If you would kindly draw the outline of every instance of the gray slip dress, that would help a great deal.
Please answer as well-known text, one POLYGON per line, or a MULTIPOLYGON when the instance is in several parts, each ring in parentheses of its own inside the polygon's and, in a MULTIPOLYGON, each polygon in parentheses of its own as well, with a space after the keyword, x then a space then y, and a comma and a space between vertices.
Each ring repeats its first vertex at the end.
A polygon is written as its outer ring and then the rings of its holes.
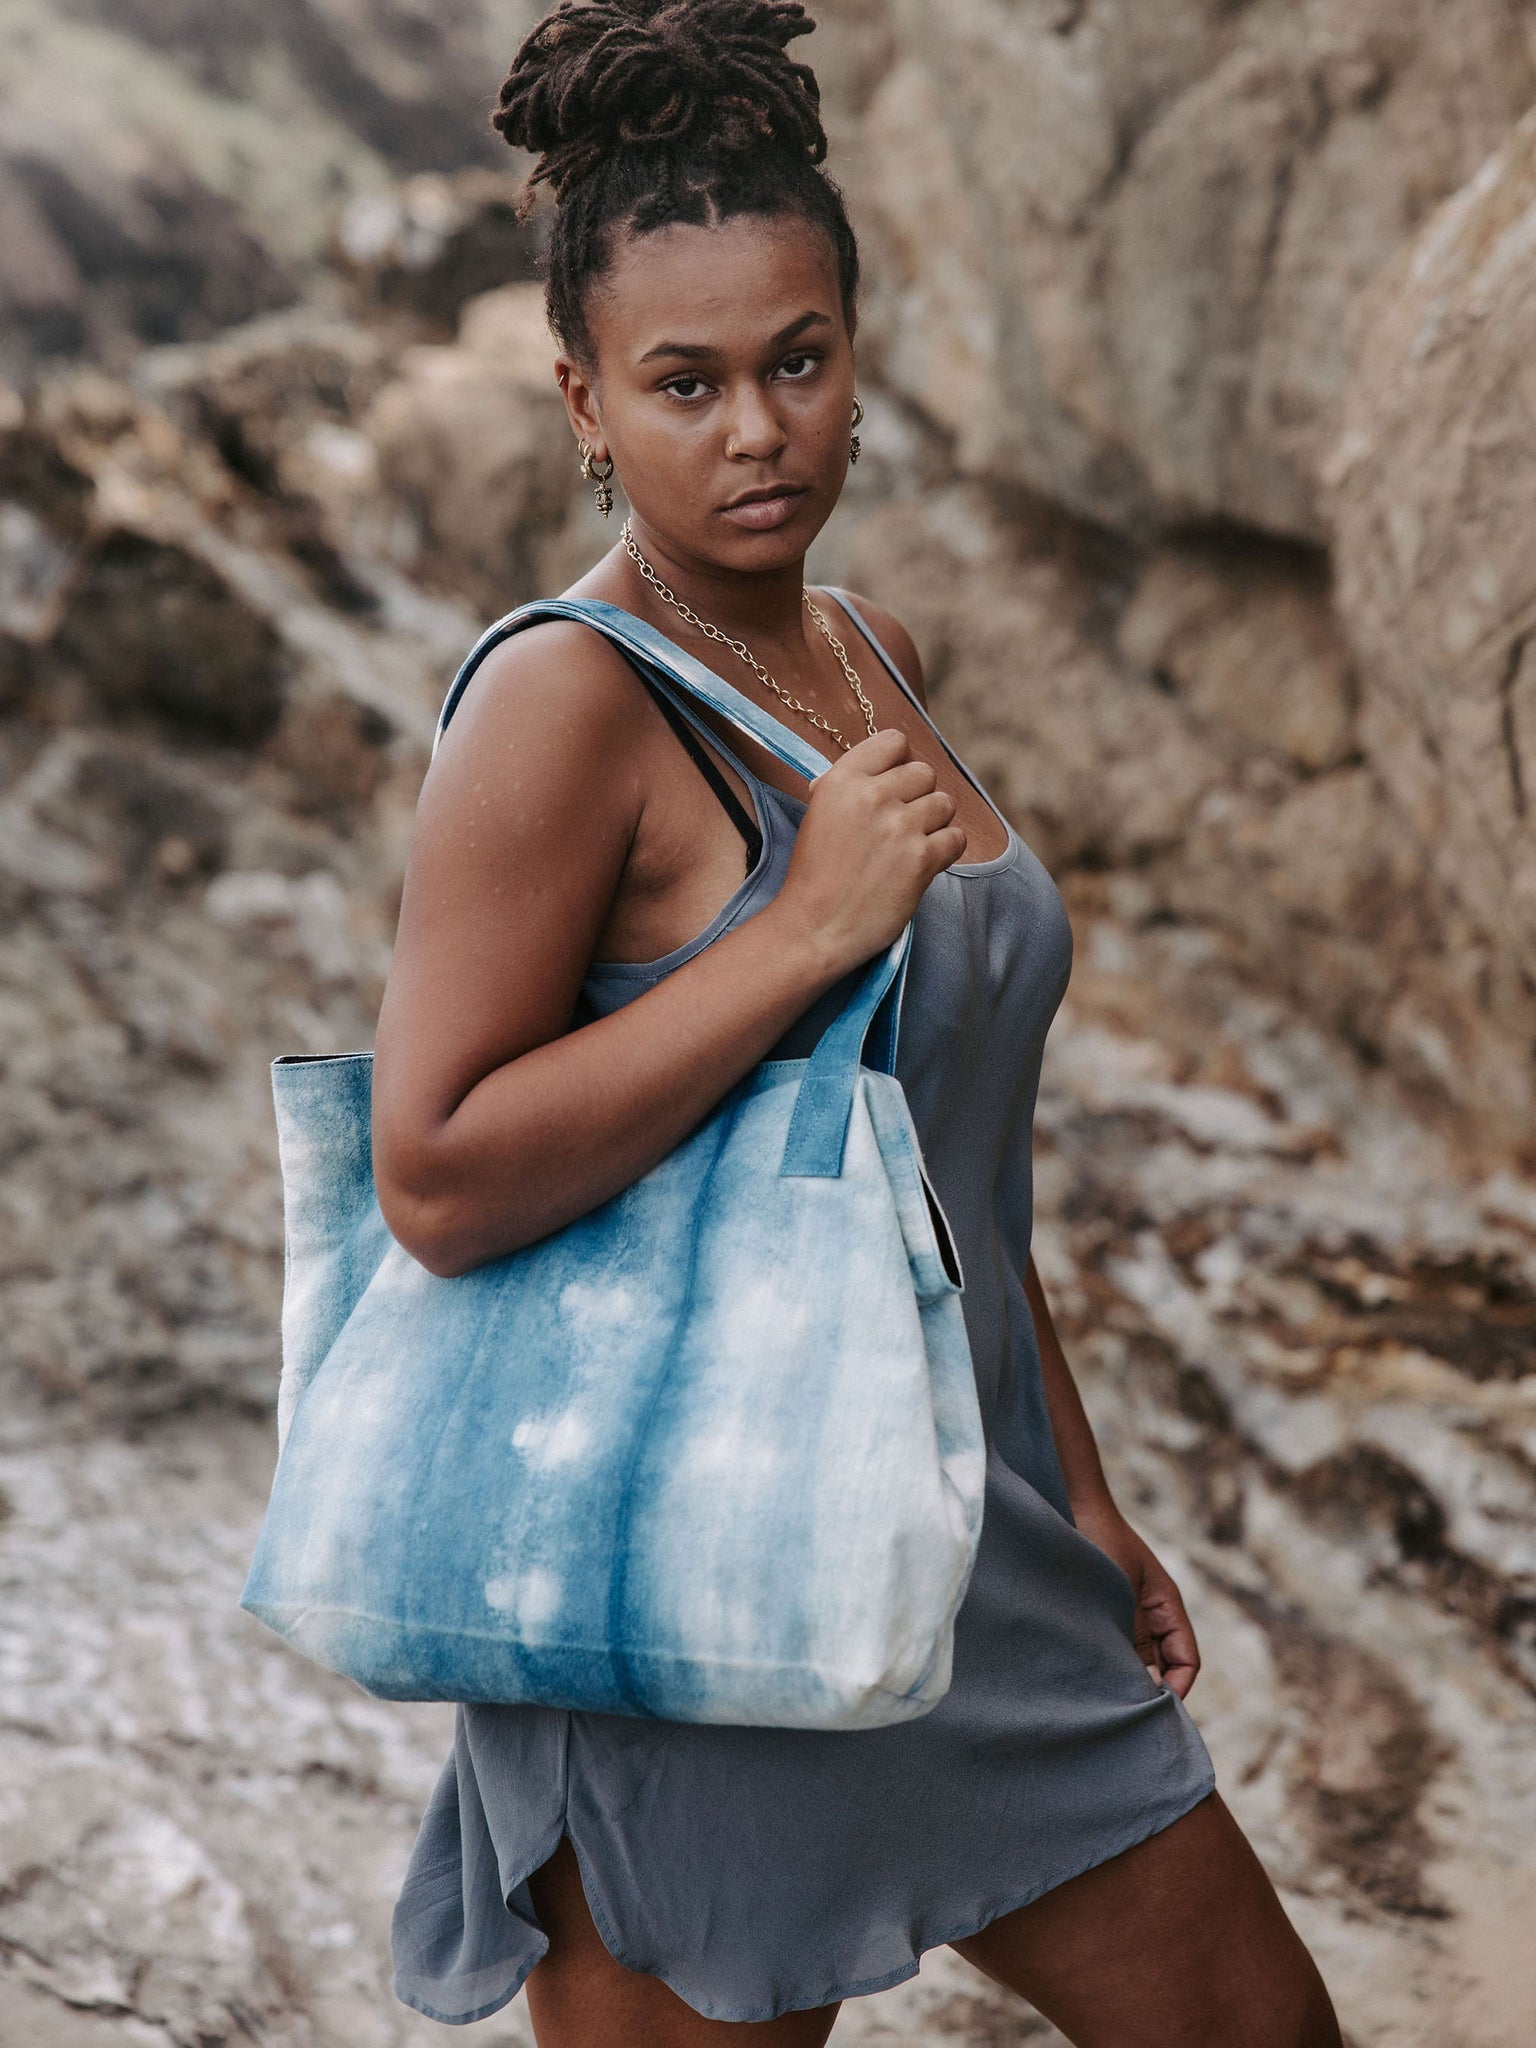
MULTIPOLYGON (((1004 853, 939 874, 917 911, 896 1066, 965 1272, 964 1305, 990 1453, 978 1561, 957 1621, 952 1688, 928 1716, 883 1730, 828 1732, 694 1725, 530 1707, 460 1706, 455 1741, 424 1818, 393 1920, 396 1993, 407 2005, 448 2024, 471 2023, 507 2004, 546 1949, 527 1881, 569 1834, 599 1935, 622 1965, 657 1976, 703 2016, 744 2023, 877 1991, 915 1973, 922 1952, 957 1939, 1171 1824, 1213 1789, 1211 1760, 1181 1700, 1151 1680, 1132 1642, 1134 1595, 1125 1573, 1075 1528, 1051 1429, 1024 1275, 1031 1241, 1033 1118, 1044 1040, 1068 983, 1073 942, 1064 906, 1046 870, 1010 825, 1004 853)), ((680 691, 673 706, 739 771, 752 795, 761 845, 750 873, 710 924, 687 944, 648 964, 593 963, 578 1017, 615 1011, 767 903, 782 883, 805 802, 755 777, 706 727, 680 691)), ((837 987, 809 1011, 774 1056, 802 1057, 847 991, 837 987)), ((927 716, 844 593, 834 592, 914 708, 927 716)))

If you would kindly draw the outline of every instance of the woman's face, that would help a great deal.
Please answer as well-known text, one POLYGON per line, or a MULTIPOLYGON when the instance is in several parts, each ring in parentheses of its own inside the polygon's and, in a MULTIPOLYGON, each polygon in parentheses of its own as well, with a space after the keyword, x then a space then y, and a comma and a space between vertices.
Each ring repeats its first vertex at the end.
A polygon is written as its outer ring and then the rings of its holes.
POLYGON ((612 457, 636 519, 675 561, 759 574, 800 560, 837 500, 846 474, 854 399, 854 359, 832 246, 820 229, 795 217, 747 216, 711 227, 675 225, 621 242, 608 272, 595 284, 586 310, 595 360, 586 370, 564 355, 558 365, 576 433, 612 457))

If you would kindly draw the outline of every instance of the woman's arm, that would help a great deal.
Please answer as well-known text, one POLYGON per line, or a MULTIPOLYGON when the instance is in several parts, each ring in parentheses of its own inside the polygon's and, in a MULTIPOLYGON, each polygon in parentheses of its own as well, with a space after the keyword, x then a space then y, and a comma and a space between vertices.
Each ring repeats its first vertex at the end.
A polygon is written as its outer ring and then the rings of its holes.
POLYGON ((379 1022, 374 1079, 374 1168, 380 1203, 392 1233, 428 1269, 449 1277, 558 1229, 629 1185, 673 1149, 818 995, 897 936, 931 877, 964 852, 951 803, 894 729, 862 742, 816 780, 786 880, 774 901, 616 1013, 571 1031, 575 1001, 646 819, 648 699, 617 651, 583 626, 551 623, 532 628, 489 657, 439 745, 419 802, 393 960, 379 1022))
POLYGON ((1025 1290, 1036 1328, 1045 1394, 1058 1456, 1077 1528, 1124 1569, 1137 1595, 1135 1643, 1150 1673, 1182 1697, 1188 1694, 1201 1666, 1198 1647, 1185 1604, 1176 1583, 1118 1509, 1110 1491, 1091 1426, 1057 1334, 1032 1256, 1026 1269, 1025 1290))

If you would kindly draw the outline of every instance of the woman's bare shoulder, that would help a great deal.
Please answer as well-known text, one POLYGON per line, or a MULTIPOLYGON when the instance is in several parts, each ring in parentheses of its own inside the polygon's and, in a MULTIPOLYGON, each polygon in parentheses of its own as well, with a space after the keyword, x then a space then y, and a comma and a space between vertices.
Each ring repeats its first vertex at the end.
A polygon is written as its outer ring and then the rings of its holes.
POLYGON ((542 871, 580 875, 592 890, 612 892, 645 808, 653 708, 645 690, 621 654, 598 631, 577 622, 550 619, 529 626, 489 651, 469 681, 431 760, 418 800, 413 862, 461 867, 473 842, 493 888, 537 862, 542 871))
POLYGON ((629 742, 645 719, 647 699, 632 668, 617 648, 598 630, 573 620, 547 618, 510 635, 483 658, 459 700, 439 747, 440 756, 475 754, 486 745, 502 745, 589 749, 629 742))
POLYGON ((926 687, 920 654, 911 635, 898 619, 881 605, 851 589, 847 594, 850 600, 894 661, 920 702, 927 706, 926 687))

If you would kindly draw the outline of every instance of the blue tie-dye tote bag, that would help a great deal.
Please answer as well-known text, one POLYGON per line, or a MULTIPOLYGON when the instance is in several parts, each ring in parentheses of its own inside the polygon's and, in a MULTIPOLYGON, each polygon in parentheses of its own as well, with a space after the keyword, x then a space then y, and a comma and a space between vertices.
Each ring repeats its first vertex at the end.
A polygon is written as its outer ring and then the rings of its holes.
MULTIPOLYGON (((381 1697, 540 1704, 702 1722, 855 1729, 918 1717, 948 1689, 954 1621, 980 1537, 985 1453, 954 1252, 930 1189, 894 1061, 908 932, 868 968, 808 1059, 765 1062, 739 1082, 691 1137, 634 1185, 557 1233, 456 1278, 434 1277, 389 1235, 371 1173, 369 1054, 276 1060, 273 1075, 286 1208, 278 1469, 241 1603, 302 1651, 381 1697)), ((602 631, 655 678, 712 706, 802 774, 820 774, 824 757, 641 620, 609 605, 558 600, 521 608, 484 635, 449 689, 437 736, 488 648, 536 618, 580 618, 602 631)))

